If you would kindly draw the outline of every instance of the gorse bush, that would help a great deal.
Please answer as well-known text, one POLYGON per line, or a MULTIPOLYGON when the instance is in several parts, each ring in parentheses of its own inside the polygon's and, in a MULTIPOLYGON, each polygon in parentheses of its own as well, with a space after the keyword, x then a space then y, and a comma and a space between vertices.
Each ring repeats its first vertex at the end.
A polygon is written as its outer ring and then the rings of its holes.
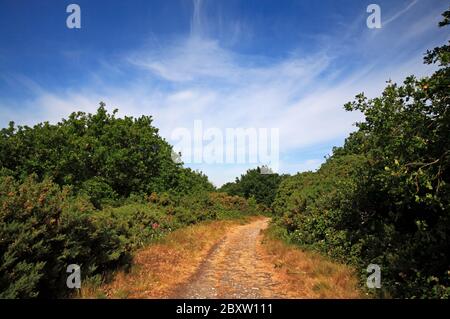
POLYGON ((65 287, 66 269, 67 265, 74 263, 82 264, 86 276, 92 273, 99 267, 106 268, 110 265, 119 263, 125 252, 126 248, 113 225, 99 222, 92 214, 93 208, 90 202, 81 198, 75 199, 70 197, 70 192, 67 188, 63 189, 47 179, 41 182, 36 182, 35 177, 31 176, 20 184, 11 177, 3 177, 0 181, 0 240, 0 297, 7 298, 23 298, 41 296, 54 296, 62 293, 65 287))
MULTIPOLYGON (((450 134, 449 91, 450 83, 449 64, 450 51, 447 45, 428 52, 425 58, 426 63, 439 63, 439 69, 432 76, 418 79, 410 75, 401 86, 390 82, 381 96, 373 99, 368 99, 361 93, 354 101, 345 105, 347 111, 361 111, 366 119, 357 124, 358 129, 347 138, 344 146, 333 150, 333 154, 317 172, 302 173, 288 178, 281 183, 273 206, 278 218, 278 223, 287 228, 293 241, 321 251, 341 260, 354 264, 361 270, 361 277, 365 283, 367 265, 372 263, 380 265, 382 273, 382 296, 417 298, 450 298, 450 292, 450 201, 450 134)), ((448 24, 450 15, 447 10, 442 26, 448 24)))

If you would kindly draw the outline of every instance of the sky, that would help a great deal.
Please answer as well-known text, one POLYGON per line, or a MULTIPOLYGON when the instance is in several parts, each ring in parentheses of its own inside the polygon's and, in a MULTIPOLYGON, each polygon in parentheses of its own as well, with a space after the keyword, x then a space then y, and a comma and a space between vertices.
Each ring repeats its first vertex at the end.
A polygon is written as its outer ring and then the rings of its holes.
MULTIPOLYGON (((437 27, 442 12, 449 8, 446 0, 344 0, 340 1, 326 0, 245 0, 167 0, 163 1, 45 0, 34 1, 16 0, 0 0, 0 128, 12 121, 19 125, 33 125, 43 121, 56 123, 75 111, 94 112, 103 100, 109 110, 119 109, 119 116, 151 115, 162 136, 173 145, 177 143, 172 134, 179 128, 193 129, 195 121, 202 121, 203 128, 216 128, 224 132, 228 128, 276 128, 279 132, 279 173, 290 173, 317 169, 334 146, 340 146, 361 118, 360 114, 343 110, 343 105, 361 91, 371 98, 380 95, 388 80, 400 83, 407 75, 425 76, 433 73, 434 67, 422 64, 425 51, 449 41, 448 30, 437 27), (81 29, 68 29, 66 7, 72 3, 78 4, 81 9, 81 29), (367 6, 372 3, 379 4, 381 11, 381 29, 367 28, 367 6)), ((186 163, 185 165, 205 172, 216 186, 220 186, 258 164, 252 163, 202 163, 186 163)))

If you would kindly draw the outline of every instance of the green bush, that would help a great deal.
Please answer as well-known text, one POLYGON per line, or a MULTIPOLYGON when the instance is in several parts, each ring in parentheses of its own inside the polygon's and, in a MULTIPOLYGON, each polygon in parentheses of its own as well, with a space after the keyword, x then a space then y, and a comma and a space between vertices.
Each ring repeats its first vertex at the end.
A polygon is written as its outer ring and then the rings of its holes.
POLYGON ((35 177, 31 175, 21 185, 11 177, 3 177, 0 181, 0 201, 1 205, 0 216, 0 257, 0 298, 26 298, 39 296, 50 297, 58 295, 64 295, 65 289, 66 267, 73 262, 83 267, 83 275, 88 276, 96 272, 118 264, 127 254, 126 249, 117 233, 113 224, 99 221, 92 217, 93 208, 89 201, 82 198, 70 198, 68 188, 62 189, 47 178, 42 182, 36 182, 35 177))

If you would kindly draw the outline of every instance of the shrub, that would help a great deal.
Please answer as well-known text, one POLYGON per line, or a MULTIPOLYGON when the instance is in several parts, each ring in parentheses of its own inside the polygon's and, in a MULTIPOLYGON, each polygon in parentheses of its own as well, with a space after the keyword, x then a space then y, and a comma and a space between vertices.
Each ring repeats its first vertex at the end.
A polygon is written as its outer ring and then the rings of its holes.
POLYGON ((3 177, 0 182, 0 199, 1 207, 0 222, 1 226, 0 233, 0 296, 4 298, 25 298, 41 296, 48 297, 63 295, 67 291, 65 287, 66 267, 73 262, 82 266, 84 276, 88 276, 96 272, 118 264, 127 253, 122 241, 115 230, 115 225, 92 218, 93 206, 84 198, 71 198, 68 188, 62 189, 47 178, 42 182, 37 182, 35 176, 30 176, 21 185, 11 177, 3 177))

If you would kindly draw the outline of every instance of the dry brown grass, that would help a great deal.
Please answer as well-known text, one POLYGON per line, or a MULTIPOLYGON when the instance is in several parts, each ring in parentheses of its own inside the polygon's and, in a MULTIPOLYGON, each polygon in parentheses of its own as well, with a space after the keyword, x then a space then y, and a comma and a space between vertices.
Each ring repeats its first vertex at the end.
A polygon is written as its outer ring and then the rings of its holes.
POLYGON ((268 261, 273 264, 274 274, 279 282, 283 282, 282 286, 277 288, 282 290, 288 298, 342 298, 347 299, 352 298, 364 298, 363 294, 358 287, 358 280, 353 269, 345 265, 336 263, 317 253, 302 250, 298 247, 284 243, 283 241, 274 238, 266 231, 265 231, 261 254, 265 255, 268 261))
POLYGON ((158 243, 150 245, 136 252, 130 272, 120 271, 113 275, 113 280, 109 283, 98 286, 91 284, 82 285, 81 298, 167 298, 173 295, 176 288, 190 278, 195 272, 202 261, 210 250, 225 234, 230 227, 246 221, 235 221, 220 221, 206 222, 180 229, 169 234, 158 243))

